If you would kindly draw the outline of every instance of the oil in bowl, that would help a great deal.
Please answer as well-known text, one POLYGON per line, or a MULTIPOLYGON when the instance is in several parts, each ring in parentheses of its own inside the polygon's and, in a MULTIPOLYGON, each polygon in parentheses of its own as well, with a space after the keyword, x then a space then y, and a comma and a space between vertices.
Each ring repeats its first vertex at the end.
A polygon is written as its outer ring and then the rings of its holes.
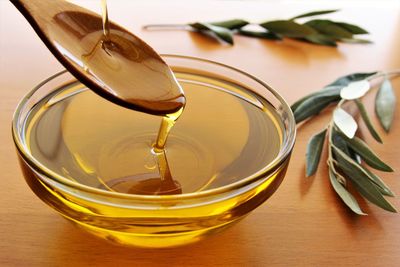
POLYGON ((37 87, 20 103, 14 118, 13 133, 25 179, 36 195, 66 218, 95 235, 121 244, 145 247, 168 247, 192 243, 222 229, 240 219, 261 204, 275 192, 284 177, 295 138, 294 119, 288 106, 278 94, 260 81, 240 71, 214 62, 181 56, 164 56, 184 90, 187 103, 183 113, 169 135, 164 154, 169 174, 174 181, 167 183, 161 173, 165 170, 153 148, 160 122, 160 117, 130 110, 107 101, 92 92, 66 72, 55 75, 37 87))

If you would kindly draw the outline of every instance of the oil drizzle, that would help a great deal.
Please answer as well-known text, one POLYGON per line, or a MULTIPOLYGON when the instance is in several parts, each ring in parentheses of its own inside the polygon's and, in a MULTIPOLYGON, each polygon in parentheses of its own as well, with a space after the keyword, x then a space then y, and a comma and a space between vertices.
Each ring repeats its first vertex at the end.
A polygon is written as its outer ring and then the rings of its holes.
POLYGON ((102 1, 101 5, 102 9, 102 22, 104 38, 107 40, 109 36, 110 30, 108 15, 108 13, 107 0, 100 0, 102 1))
MULTIPOLYGON (((165 147, 168 136, 176 121, 180 116, 184 109, 185 101, 178 103, 182 106, 176 112, 164 114, 160 125, 156 141, 153 145, 151 152, 155 159, 159 172, 160 178, 154 177, 144 180, 139 184, 132 186, 129 191, 131 193, 140 193, 161 195, 168 194, 181 194, 182 192, 179 182, 173 180, 168 162, 165 147)), ((112 38, 110 38, 110 33, 108 13, 107 2, 106 0, 101 0, 102 13, 103 36, 99 41, 94 48, 91 53, 96 53, 96 49, 100 48, 105 51, 108 55, 112 57, 112 53, 108 53, 109 48, 119 44, 114 44, 112 38)), ((123 183, 124 181, 129 183, 132 180, 136 180, 137 176, 130 176, 123 179, 118 178, 118 184, 123 183)), ((108 185, 112 189, 109 183, 108 185)), ((183 92, 182 97, 184 98, 183 92)), ((90 59, 90 54, 88 58, 90 59)))

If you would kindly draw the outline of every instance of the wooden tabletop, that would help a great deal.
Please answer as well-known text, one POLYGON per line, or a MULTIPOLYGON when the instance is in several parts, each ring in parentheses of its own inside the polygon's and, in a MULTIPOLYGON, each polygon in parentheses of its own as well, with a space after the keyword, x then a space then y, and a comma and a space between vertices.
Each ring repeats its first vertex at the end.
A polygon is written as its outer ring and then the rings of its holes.
MULTIPOLYGON (((326 112, 317 119, 299 128, 297 141, 287 175, 282 185, 272 197, 243 221, 222 233, 199 243, 185 247, 159 250, 147 250, 114 246, 80 231, 63 219, 36 197, 26 185, 18 165, 10 129, 13 112, 20 98, 41 80, 62 69, 60 65, 47 50, 24 19, 8 1, 0 0, 0 167, 1 175, 0 198, 0 266, 247 266, 400 266, 400 215, 386 212, 363 201, 362 206, 370 215, 362 217, 355 216, 342 204, 330 186, 325 165, 321 166, 316 175, 308 180, 304 176, 304 155, 308 137, 324 126, 331 113, 326 112)), ((291 103, 300 97, 321 87, 339 76, 353 72, 398 69, 400 65, 400 7, 398 1, 228 1, 125 1, 109 0, 110 17, 139 35, 159 52, 195 56, 221 62, 246 71, 262 79, 275 88, 291 103), (369 45, 340 44, 338 48, 322 47, 289 40, 277 42, 235 36, 236 46, 221 45, 197 34, 183 31, 143 31, 140 26, 149 23, 182 23, 194 21, 210 21, 239 17, 255 21, 278 18, 287 18, 300 13, 323 8, 341 8, 340 12, 328 16, 333 19, 343 20, 363 26, 371 32, 370 38, 375 42, 369 45)), ((381 175, 390 187, 400 196, 400 108, 397 108, 394 125, 389 135, 380 130, 385 144, 380 146, 366 135, 371 145, 382 158, 398 171, 394 173, 381 175)), ((96 10, 100 10, 99 1, 75 1, 96 10)), ((399 99, 400 83, 399 79, 394 82, 399 99)), ((392 201, 400 210, 400 202, 398 197, 392 201)))

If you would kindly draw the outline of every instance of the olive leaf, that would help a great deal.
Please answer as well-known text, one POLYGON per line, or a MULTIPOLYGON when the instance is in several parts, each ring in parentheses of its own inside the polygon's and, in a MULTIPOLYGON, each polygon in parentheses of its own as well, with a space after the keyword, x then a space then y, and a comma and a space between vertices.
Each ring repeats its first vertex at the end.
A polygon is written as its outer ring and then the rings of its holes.
POLYGON ((297 107, 293 113, 295 118, 296 123, 298 123, 308 118, 317 114, 327 107, 330 104, 335 101, 337 101, 337 97, 335 96, 331 96, 317 95, 309 98, 304 101, 297 107))
POLYGON ((333 13, 339 11, 339 9, 336 9, 332 10, 325 10, 309 12, 299 15, 296 16, 290 19, 291 20, 313 16, 326 14, 333 13))
POLYGON ((362 211, 357 201, 353 196, 352 194, 348 192, 344 186, 339 182, 336 176, 330 167, 329 172, 329 176, 331 184, 334 189, 339 196, 348 207, 354 212, 359 215, 368 215, 362 211))
POLYGON ((312 34, 314 35, 310 35, 303 38, 302 39, 308 42, 315 44, 329 46, 336 47, 337 45, 335 39, 329 36, 321 34, 312 34))
POLYGON ((378 72, 371 72, 369 73, 354 73, 347 75, 343 76, 339 78, 333 82, 327 85, 326 88, 330 87, 331 86, 345 86, 352 82, 366 79, 377 73, 378 72))
POLYGON ((208 33, 212 33, 215 35, 211 35, 220 40, 222 40, 225 42, 233 45, 233 36, 232 32, 228 29, 223 27, 217 26, 207 23, 193 23, 188 25, 192 26, 191 27, 197 31, 202 32, 208 33))
POLYGON ((350 100, 357 99, 363 96, 368 92, 371 87, 369 82, 366 80, 361 80, 359 81, 355 81, 350 83, 342 89, 340 95, 342 99, 350 100))
POLYGON ((342 134, 339 134, 338 130, 336 130, 336 126, 333 130, 332 128, 332 142, 335 146, 341 150, 349 156, 351 157, 351 153, 347 144, 347 143, 344 138, 342 134))
POLYGON ((369 44, 373 42, 371 41, 366 39, 354 38, 341 38, 338 40, 345 43, 356 44, 369 44))
POLYGON ((356 34, 365 34, 369 32, 360 27, 352 24, 341 22, 337 22, 329 20, 314 19, 309 21, 303 24, 311 27, 319 33, 313 35, 307 36, 301 39, 317 44, 329 46, 337 46, 336 41, 339 41, 347 43, 362 44, 371 43, 371 41, 364 39, 354 38, 353 35, 356 34))
POLYGON ((334 154, 338 161, 338 165, 340 168, 352 182, 352 183, 357 190, 362 195, 368 200, 372 203, 388 211, 393 212, 398 212, 392 205, 392 204, 385 199, 375 183, 372 182, 371 179, 362 167, 344 153, 334 146, 332 146, 334 154))
POLYGON ((334 112, 333 116, 333 120, 335 124, 349 139, 353 138, 358 127, 357 123, 356 122, 352 116, 342 109, 341 108, 337 108, 334 112))
POLYGON ((216 22, 211 22, 207 24, 209 24, 220 27, 226 28, 230 30, 240 29, 241 28, 249 24, 249 22, 245 20, 239 19, 233 19, 229 20, 216 22))
POLYGON ((368 114, 364 105, 361 101, 357 99, 355 102, 357 106, 362 118, 368 129, 373 138, 380 143, 382 143, 382 140, 375 128, 371 121, 371 120, 368 114))
POLYGON ((332 132, 332 143, 338 148, 355 161, 359 164, 361 164, 361 157, 358 155, 356 153, 351 147, 349 147, 348 143, 347 143, 345 138, 347 138, 335 127, 333 127, 332 132))
POLYGON ((381 193, 386 196, 395 197, 395 195, 389 188, 381 179, 380 177, 373 173, 369 170, 367 168, 363 168, 363 169, 368 175, 368 176, 373 183, 375 183, 381 193))
POLYGON ((312 28, 318 32, 319 33, 327 35, 339 40, 339 39, 344 38, 352 38, 353 34, 344 28, 334 22, 330 20, 324 20, 316 19, 307 22, 304 24, 312 28))
POLYGON ((261 23, 260 26, 266 29, 271 32, 287 37, 294 38, 300 38, 315 34, 317 34, 317 31, 316 31, 312 28, 306 25, 297 23, 293 21, 289 20, 277 20, 273 21, 269 21, 261 23))
POLYGON ((328 86, 330 87, 325 87, 324 90, 321 90, 310 94, 296 101, 296 102, 291 105, 291 108, 293 112, 304 102, 308 99, 315 97, 335 97, 335 100, 340 100, 340 90, 343 88, 340 86, 328 86))
POLYGON ((369 147, 365 142, 356 136, 351 139, 346 139, 346 141, 351 148, 370 166, 376 169, 387 172, 393 172, 393 169, 381 160, 379 158, 369 147))
POLYGON ((306 176, 308 177, 312 175, 316 172, 320 159, 327 130, 325 128, 324 130, 317 134, 311 137, 311 138, 307 146, 306 155, 306 176))
POLYGON ((383 128, 384 128, 387 133, 390 130, 392 123, 394 115, 396 101, 396 97, 393 90, 391 83, 388 79, 385 79, 380 88, 376 96, 375 101, 375 111, 383 128))
POLYGON ((295 102, 291 107, 295 117, 296 122, 298 123, 312 116, 317 114, 332 103, 340 100, 340 93, 341 87, 333 86, 332 87, 313 93, 295 102))
POLYGON ((265 31, 254 31, 244 30, 240 30, 238 31, 239 35, 241 35, 251 37, 262 38, 260 39, 278 40, 282 40, 282 37, 277 34, 271 32, 265 31))
POLYGON ((335 22, 335 24, 345 29, 353 34, 368 34, 369 32, 362 28, 356 25, 351 24, 342 22, 335 22))

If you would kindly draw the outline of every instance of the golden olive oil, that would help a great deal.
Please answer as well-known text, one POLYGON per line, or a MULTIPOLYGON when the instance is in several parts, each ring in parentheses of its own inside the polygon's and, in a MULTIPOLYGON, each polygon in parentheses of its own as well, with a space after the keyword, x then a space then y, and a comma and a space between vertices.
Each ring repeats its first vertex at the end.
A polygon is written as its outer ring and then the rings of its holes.
MULTIPOLYGON (((26 141, 31 154, 44 165, 56 173, 84 185, 105 190, 137 194, 156 194, 154 184, 160 184, 160 174, 157 157, 153 147, 157 139, 160 117, 130 110, 111 103, 93 93, 78 82, 73 82, 67 86, 61 88, 38 103, 31 112, 26 127, 26 141)), ((171 130, 165 150, 170 172, 175 183, 179 184, 183 193, 188 193, 220 187, 242 179, 262 169, 278 155, 282 142, 282 127, 275 110, 264 99, 247 90, 227 84, 228 89, 209 85, 216 82, 200 75, 178 72, 176 75, 185 91, 188 104, 179 121, 171 130)))
POLYGON ((161 117, 133 111, 114 104, 100 97, 75 80, 66 79, 48 95, 37 100, 21 125, 21 136, 24 149, 31 156, 20 158, 25 179, 35 194, 69 220, 95 235, 115 243, 145 247, 168 247, 192 243, 220 230, 237 221, 261 204, 273 194, 283 180, 289 160, 289 154, 272 166, 267 165, 278 157, 286 137, 285 128, 277 111, 262 97, 225 78, 194 69, 175 68, 175 73, 187 96, 187 105, 178 122, 171 130, 165 149, 165 153, 173 185, 162 183, 154 148, 161 117), (150 196, 160 194, 159 190, 176 195, 170 196, 150 196), (40 164, 30 162, 31 158, 40 164), (172 192, 178 188, 182 192, 172 192))

